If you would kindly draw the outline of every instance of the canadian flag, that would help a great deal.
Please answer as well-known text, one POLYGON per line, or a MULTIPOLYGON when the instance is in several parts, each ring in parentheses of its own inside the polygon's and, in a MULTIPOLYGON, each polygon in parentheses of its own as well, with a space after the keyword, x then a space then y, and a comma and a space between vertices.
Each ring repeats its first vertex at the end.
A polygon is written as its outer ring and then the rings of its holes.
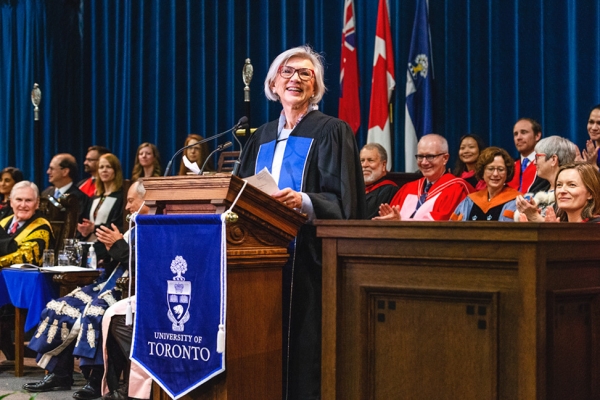
POLYGON ((347 122, 355 133, 358 129, 361 121, 359 95, 359 80, 356 45, 356 36, 353 0, 345 0, 343 25, 341 54, 339 110, 338 114, 339 118, 347 122))
POLYGON ((381 144, 386 150, 388 154, 388 159, 387 166, 389 171, 392 167, 392 161, 389 104, 395 86, 394 67, 390 24, 387 0, 380 0, 379 4, 374 55, 371 98, 369 119, 368 140, 369 143, 375 142, 381 144))

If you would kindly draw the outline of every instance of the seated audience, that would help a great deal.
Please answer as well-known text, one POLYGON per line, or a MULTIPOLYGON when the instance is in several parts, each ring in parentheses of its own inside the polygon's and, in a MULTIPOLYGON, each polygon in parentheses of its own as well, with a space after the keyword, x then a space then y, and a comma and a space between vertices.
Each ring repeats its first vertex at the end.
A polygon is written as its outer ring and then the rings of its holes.
POLYGON ((48 168, 47 173, 51 186, 47 187, 42 193, 42 197, 46 198, 49 196, 58 199, 64 196, 73 196, 77 198, 78 210, 78 220, 81 221, 88 206, 89 197, 78 188, 74 183, 78 172, 76 160, 72 155, 65 153, 55 155, 52 159, 48 168))
POLYGON ((384 203, 380 207, 380 216, 372 218, 376 220, 397 220, 410 221, 414 220, 427 221, 435 220, 439 221, 443 220, 447 221, 457 206, 473 189, 465 180, 455 177, 451 174, 446 172, 446 166, 449 157, 447 140, 438 134, 427 134, 418 141, 416 158, 418 167, 423 175, 421 179, 405 184, 394 197, 389 205, 384 203))
POLYGON ((600 177, 595 165, 585 162, 579 162, 564 165, 560 168, 556 177, 555 188, 556 202, 558 211, 555 213, 553 208, 548 208, 545 219, 548 222, 583 222, 600 223, 600 177))
MULTIPOLYGON (((107 153, 100 157, 98 165, 98 179, 96 183, 96 194, 90 203, 86 216, 77 228, 83 240, 88 241, 96 241, 95 231, 100 225, 110 226, 114 224, 121 229, 123 221, 122 210, 123 212, 123 194, 122 189, 123 179, 121 165, 117 157, 111 153, 107 153)), ((96 249, 98 253, 98 257, 101 257, 101 253, 96 249)))
POLYGON ((137 181, 141 177, 157 177, 161 176, 160 156, 157 147, 151 143, 145 142, 138 147, 136 160, 133 168, 131 180, 133 182, 137 181))
MULTIPOLYGON (((122 235, 115 223, 108 226, 99 226, 98 231, 98 240, 106 246, 112 262, 104 264, 108 267, 102 277, 92 284, 75 290, 66 296, 49 302, 46 309, 41 314, 39 326, 28 346, 39 353, 37 359, 39 367, 47 369, 48 373, 41 381, 25 384, 24 389, 30 392, 44 392, 54 390, 70 390, 74 365, 74 355, 80 358, 79 366, 88 382, 84 387, 73 394, 75 399, 94 399, 100 397, 101 385, 104 369, 103 353, 100 349, 102 342, 101 327, 102 319, 106 309, 117 302, 121 297, 122 291, 116 287, 117 278, 127 275, 129 256, 128 240, 129 232, 122 235), (118 236, 121 240, 112 240, 112 236, 118 236)), ((126 210, 131 213, 138 211, 142 203, 141 196, 141 184, 137 182, 132 184, 128 192, 126 210)))
POLYGON ((368 143, 360 150, 360 160, 365 183, 367 211, 367 219, 371 219, 379 214, 379 206, 384 203, 389 203, 399 189, 396 183, 386 178, 387 172, 387 152, 384 147, 376 143, 368 143))
POLYGON ((23 173, 18 169, 14 167, 5 167, 0 173, 0 220, 1 220, 10 215, 12 215, 13 211, 10 205, 9 196, 14 184, 24 180, 23 173))
POLYGON ((550 182, 550 187, 548 191, 540 191, 536 193, 528 193, 525 195, 519 195, 516 200, 517 210, 515 214, 515 220, 535 222, 544 222, 547 207, 553 207, 555 203, 555 181, 560 167, 574 161, 578 153, 576 145, 568 140, 558 136, 550 136, 550 137, 542 139, 536 144, 535 151, 536 153, 534 163, 536 167, 538 176, 550 182))
MULTIPOLYGON (((183 151, 183 156, 186 156, 190 162, 197 164, 200 169, 202 166, 209 154, 208 143, 204 143, 199 145, 188 148, 183 151)), ((202 136, 195 134, 189 134, 185 141, 184 147, 201 141, 203 138, 202 136)), ((182 159, 178 175, 185 175, 192 172, 185 166, 182 159)), ((205 168, 205 171, 209 171, 213 169, 211 161, 209 160, 205 168)))
POLYGON ((480 153, 485 147, 482 139, 478 135, 472 134, 468 134, 461 137, 460 141, 458 157, 453 173, 456 176, 465 180, 478 191, 485 187, 485 182, 477 178, 475 172, 475 166, 480 153))
POLYGON ((99 157, 104 154, 110 153, 110 150, 108 148, 101 146, 89 146, 83 165, 84 165, 84 171, 90 174, 90 178, 85 179, 81 181, 77 184, 80 190, 90 197, 93 197, 95 194, 96 187, 95 183, 97 178, 97 174, 99 157))
POLYGON ((457 207, 450 219, 457 221, 513 221, 516 206, 514 199, 521 193, 505 184, 514 176, 514 161, 505 150, 497 147, 488 147, 481 152, 476 165, 476 176, 485 182, 486 188, 468 195, 457 207))

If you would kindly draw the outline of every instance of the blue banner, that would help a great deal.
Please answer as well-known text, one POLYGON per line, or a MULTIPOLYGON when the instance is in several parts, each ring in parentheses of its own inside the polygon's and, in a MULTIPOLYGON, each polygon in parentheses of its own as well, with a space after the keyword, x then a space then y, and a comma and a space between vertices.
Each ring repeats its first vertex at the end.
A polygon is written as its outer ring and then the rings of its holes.
POLYGON ((136 282, 137 310, 135 318, 132 359, 144 369, 172 398, 177 399, 223 371, 225 367, 224 336, 225 317, 226 261, 224 226, 219 215, 146 216, 142 215, 136 218, 136 282))

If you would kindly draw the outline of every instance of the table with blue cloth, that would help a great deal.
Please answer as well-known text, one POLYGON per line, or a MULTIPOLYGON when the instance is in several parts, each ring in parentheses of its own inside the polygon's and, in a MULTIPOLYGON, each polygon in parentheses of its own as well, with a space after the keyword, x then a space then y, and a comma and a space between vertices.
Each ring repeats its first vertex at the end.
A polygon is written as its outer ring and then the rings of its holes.
POLYGON ((11 303, 15 306, 15 376, 23 376, 24 333, 34 328, 38 324, 40 315, 48 302, 53 299, 57 298, 59 293, 58 286, 52 280, 54 274, 50 273, 42 273, 36 270, 27 270, 6 268, 1 270, 0 279, 0 305, 11 303))

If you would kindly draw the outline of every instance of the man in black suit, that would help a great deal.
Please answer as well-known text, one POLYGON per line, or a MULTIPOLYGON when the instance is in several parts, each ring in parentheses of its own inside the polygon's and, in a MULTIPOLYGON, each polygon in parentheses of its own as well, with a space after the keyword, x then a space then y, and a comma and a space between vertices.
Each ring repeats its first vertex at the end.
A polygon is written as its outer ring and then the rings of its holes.
POLYGON ((63 196, 67 195, 76 197, 78 201, 78 219, 81 220, 82 215, 88 208, 89 197, 82 192, 74 183, 77 178, 78 170, 75 158, 71 154, 61 153, 54 156, 50 163, 47 172, 51 186, 45 189, 42 193, 42 197, 53 197, 58 200, 63 196))

